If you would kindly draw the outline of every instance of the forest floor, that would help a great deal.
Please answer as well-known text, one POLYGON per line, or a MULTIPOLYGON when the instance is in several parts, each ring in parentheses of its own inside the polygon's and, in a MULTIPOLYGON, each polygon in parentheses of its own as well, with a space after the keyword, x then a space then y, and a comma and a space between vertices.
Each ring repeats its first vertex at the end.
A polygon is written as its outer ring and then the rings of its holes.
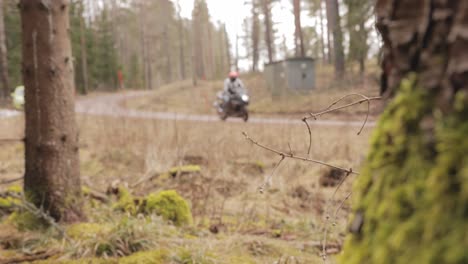
MULTIPOLYGON (((100 263, 321 263, 322 243, 327 229, 326 249, 330 263, 334 263, 345 236, 350 205, 347 199, 355 176, 350 176, 338 190, 336 186, 343 175, 326 167, 294 160, 286 160, 275 172, 265 192, 260 194, 259 189, 278 164, 280 157, 251 144, 243 136, 243 132, 261 143, 286 152, 292 151, 297 155, 307 156, 309 136, 306 127, 287 123, 198 122, 200 120, 186 120, 133 117, 128 115, 102 115, 79 114, 81 174, 86 196, 86 211, 89 223, 67 226, 62 230, 53 229, 29 230, 27 223, 15 221, 15 217, 4 211, 0 228, 0 263, 11 263, 17 260, 31 258, 49 258, 45 263, 100 263), (118 201, 114 196, 105 194, 111 184, 127 189, 134 197, 142 197, 165 190, 175 190, 189 202, 194 223, 184 227, 177 227, 155 215, 136 215, 117 207, 118 201), (109 201, 104 203, 92 198, 96 194, 103 194, 109 201), (67 236, 60 235, 63 230, 67 236)), ((359 127, 352 125, 330 126, 313 126, 310 157, 357 171, 366 153, 371 127, 366 128, 360 136, 356 135, 359 127)), ((14 141, 0 142, 0 181, 22 177, 24 170, 23 143, 14 141)), ((23 116, 0 119, 0 138, 22 138, 24 125, 23 116)), ((171 104, 166 108, 151 108, 150 110, 208 114, 210 110, 208 104, 195 110, 196 104, 171 104)), ((154 100, 156 96, 127 100, 127 106, 148 110, 144 105, 144 100, 154 100)), ((207 86, 200 84, 200 90, 219 90, 217 82, 207 86)), ((0 194, 4 192, 22 182, 0 186, 0 194)), ((176 84, 159 89, 170 95, 170 89, 187 84, 176 84)), ((329 103, 317 101, 317 109, 329 103)), ((185 91, 172 99, 187 96, 185 91)), ((321 100, 326 100, 325 92, 321 100)), ((189 99, 178 99, 183 102, 189 99)))

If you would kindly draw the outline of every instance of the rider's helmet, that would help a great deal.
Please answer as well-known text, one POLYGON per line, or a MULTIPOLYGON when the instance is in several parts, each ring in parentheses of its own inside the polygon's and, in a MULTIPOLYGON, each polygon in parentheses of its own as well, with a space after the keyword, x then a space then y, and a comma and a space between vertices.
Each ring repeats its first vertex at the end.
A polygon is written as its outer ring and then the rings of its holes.
POLYGON ((229 78, 233 83, 239 76, 238 72, 234 71, 233 71, 229 73, 229 78))

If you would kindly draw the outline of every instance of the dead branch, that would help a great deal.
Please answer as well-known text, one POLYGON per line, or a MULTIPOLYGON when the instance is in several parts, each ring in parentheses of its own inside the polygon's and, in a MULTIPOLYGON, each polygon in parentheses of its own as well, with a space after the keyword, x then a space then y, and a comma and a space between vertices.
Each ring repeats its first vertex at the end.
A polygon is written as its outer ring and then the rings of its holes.
POLYGON ((0 264, 9 264, 18 263, 31 262, 41 260, 45 260, 50 258, 60 253, 59 252, 58 250, 50 250, 52 251, 40 252, 36 253, 32 255, 28 255, 16 257, 12 257, 7 259, 0 258, 0 264))
MULTIPOLYGON (((324 262, 326 262, 327 258, 327 249, 326 244, 327 246, 327 240, 330 217, 329 212, 331 202, 334 201, 335 196, 342 185, 347 178, 351 173, 347 172, 345 176, 341 179, 337 187, 335 188, 334 192, 328 201, 327 204, 325 211, 324 235, 324 237, 322 247, 322 255, 321 255, 324 262)), ((340 208, 343 206, 345 201, 348 200, 351 194, 350 194, 345 198, 347 199, 343 200, 338 208, 335 212, 335 216, 334 221, 335 221, 340 208)))
POLYGON ((85 186, 89 189, 87 190, 89 197, 95 200, 99 201, 103 203, 109 203, 110 201, 109 197, 105 194, 98 191, 94 190, 87 186, 85 186))
POLYGON ((309 162, 329 167, 351 174, 359 175, 359 173, 354 171, 351 169, 347 169, 337 166, 321 161, 313 159, 303 157, 295 155, 292 153, 288 153, 273 149, 258 142, 249 137, 247 133, 243 132, 243 134, 248 141, 249 141, 253 144, 270 152, 274 153, 282 157, 309 162))
POLYGON ((368 107, 368 108, 365 120, 361 128, 358 133, 358 135, 360 135, 368 121, 370 114, 370 105, 371 101, 383 100, 382 99, 382 97, 368 97, 364 95, 356 93, 352 93, 354 94, 349 94, 337 100, 331 104, 326 108, 320 112, 316 113, 310 113, 308 117, 304 117, 303 120, 305 123, 308 119, 312 119, 316 120, 323 115, 336 111, 347 108, 357 105, 359 105, 365 102, 367 103, 368 107), (337 107, 333 108, 333 106, 337 105, 338 103, 351 96, 358 96, 362 98, 362 99, 354 102, 337 107))
POLYGON ((25 139, 23 138, 2 138, 4 139, 0 139, 0 143, 9 143, 24 142, 25 139))
MULTIPOLYGON (((277 163, 272 172, 265 180, 265 182, 259 187, 259 191, 262 195, 263 194, 265 189, 270 185, 272 177, 275 175, 277 170, 281 164, 285 159, 286 158, 285 156, 281 156, 281 160, 277 163)), ((291 152, 292 154, 292 151, 291 152)))
POLYGON ((338 215, 338 214, 343 207, 346 201, 351 197, 352 193, 351 191, 341 202, 340 204, 335 211, 333 220, 332 225, 335 226, 336 226, 336 222, 338 215))
POLYGON ((307 154, 309 156, 311 151, 312 143, 312 134, 311 129, 306 117, 305 116, 302 120, 306 125, 308 130, 309 138, 309 142, 307 154))
POLYGON ((138 181, 130 186, 132 189, 137 187, 145 182, 150 181, 159 176, 161 174, 154 171, 150 171, 146 173, 145 173, 138 181))
POLYGON ((67 236, 66 232, 55 220, 55 219, 50 216, 43 208, 39 208, 37 207, 33 204, 27 201, 24 195, 19 195, 11 193, 9 195, 14 198, 22 200, 21 201, 21 203, 18 203, 14 205, 20 209, 26 210, 35 216, 46 221, 49 225, 56 229, 60 233, 62 237, 66 239, 67 241, 72 242, 72 240, 67 236))
POLYGON ((24 177, 19 177, 17 178, 5 180, 0 181, 0 185, 5 185, 13 183, 18 181, 23 180, 24 177))

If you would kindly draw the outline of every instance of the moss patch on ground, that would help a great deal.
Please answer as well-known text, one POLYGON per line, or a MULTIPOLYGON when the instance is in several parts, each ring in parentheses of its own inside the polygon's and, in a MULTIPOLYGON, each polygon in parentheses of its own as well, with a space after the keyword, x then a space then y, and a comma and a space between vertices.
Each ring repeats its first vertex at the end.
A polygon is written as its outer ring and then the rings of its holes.
POLYGON ((146 202, 144 209, 145 213, 150 213, 154 212, 163 217, 163 218, 172 222, 177 226, 188 225, 192 224, 193 221, 191 211, 187 201, 179 195, 176 191, 172 190, 167 190, 169 191, 164 191, 157 194, 151 194, 147 197, 146 202))

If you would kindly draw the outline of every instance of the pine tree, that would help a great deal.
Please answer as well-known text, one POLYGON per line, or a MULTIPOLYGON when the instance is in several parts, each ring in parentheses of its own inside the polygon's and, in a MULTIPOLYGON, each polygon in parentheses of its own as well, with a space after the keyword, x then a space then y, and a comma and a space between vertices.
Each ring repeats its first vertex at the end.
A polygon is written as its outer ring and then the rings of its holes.
POLYGON ((40 0, 21 0, 19 6, 21 11, 23 66, 23 78, 25 86, 25 166, 24 189, 27 198, 37 206, 43 209, 59 222, 75 222, 83 219, 78 149, 78 131, 75 123, 74 102, 74 84, 71 45, 69 37, 69 7, 68 2, 54 1, 47 4, 40 0))
POLYGON ((341 260, 345 264, 377 263, 382 264, 431 263, 458 264, 468 263, 467 239, 468 221, 468 154, 468 142, 466 138, 468 131, 468 44, 466 32, 468 17, 468 2, 461 0, 428 2, 420 0, 408 1, 399 0, 391 1, 380 0, 376 2, 377 26, 384 42, 384 50, 382 90, 388 104, 375 130, 366 163, 357 180, 354 191, 354 214, 350 229, 352 233, 348 237, 341 260))

